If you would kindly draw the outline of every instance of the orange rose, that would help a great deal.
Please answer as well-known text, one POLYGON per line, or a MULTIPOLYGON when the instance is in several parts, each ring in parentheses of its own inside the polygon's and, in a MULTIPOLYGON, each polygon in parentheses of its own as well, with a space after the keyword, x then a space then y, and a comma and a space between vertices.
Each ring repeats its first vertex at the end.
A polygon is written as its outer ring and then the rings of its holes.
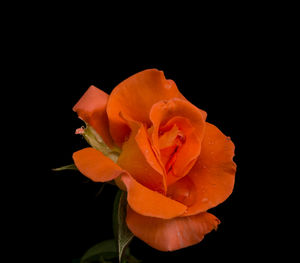
POLYGON ((86 148, 74 153, 73 157, 75 164, 82 174, 96 182, 103 182, 115 179, 118 186, 127 191, 128 208, 126 223, 133 234, 154 248, 163 251, 171 251, 186 247, 200 242, 207 233, 216 228, 220 222, 215 216, 206 211, 223 202, 232 193, 235 177, 236 165, 233 161, 234 151, 234 143, 216 127, 206 121, 206 112, 197 108, 184 98, 173 81, 165 79, 163 72, 155 69, 150 69, 135 74, 119 84, 109 95, 93 86, 89 88, 73 109, 91 128, 94 138, 90 143, 95 147, 86 148))

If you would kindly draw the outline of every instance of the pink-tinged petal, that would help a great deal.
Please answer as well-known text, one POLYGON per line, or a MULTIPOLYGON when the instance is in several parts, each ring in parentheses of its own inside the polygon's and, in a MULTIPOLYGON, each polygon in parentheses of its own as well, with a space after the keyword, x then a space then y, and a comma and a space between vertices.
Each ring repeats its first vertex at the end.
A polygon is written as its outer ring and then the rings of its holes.
POLYGON ((172 251, 184 248, 199 243, 204 237, 208 233, 217 228, 217 227, 220 222, 214 215, 206 212, 192 216, 186 217, 179 217, 171 219, 163 219, 144 216, 135 212, 128 205, 127 212, 127 216, 126 220, 128 227, 135 236, 139 238, 152 247, 161 251, 172 251))
POLYGON ((94 86, 90 86, 89 88, 80 99, 73 108, 73 111, 77 112, 78 116, 87 123, 92 126, 95 130, 102 138, 106 144, 110 147, 113 145, 112 139, 110 135, 109 128, 108 119, 106 111, 107 102, 108 102, 109 95, 94 86))

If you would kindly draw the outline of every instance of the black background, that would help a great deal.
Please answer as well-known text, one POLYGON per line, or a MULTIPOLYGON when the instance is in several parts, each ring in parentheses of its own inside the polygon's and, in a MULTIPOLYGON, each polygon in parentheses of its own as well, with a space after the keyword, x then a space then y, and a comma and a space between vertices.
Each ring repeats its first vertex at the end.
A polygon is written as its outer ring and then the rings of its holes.
POLYGON ((260 124, 268 114, 268 108, 262 108, 266 98, 264 94, 269 94, 273 87, 268 84, 269 79, 277 76, 270 71, 270 65, 276 62, 276 57, 272 56, 273 49, 264 30, 254 32, 250 24, 237 24, 233 27, 215 25, 214 30, 185 32, 180 36, 176 30, 160 35, 152 32, 140 38, 137 28, 126 28, 120 33, 113 33, 109 36, 94 32, 81 35, 76 31, 64 30, 56 31, 50 26, 29 44, 30 47, 19 50, 21 63, 17 65, 27 73, 23 75, 23 91, 30 99, 23 113, 26 130, 30 135, 27 139, 29 153, 25 151, 26 167, 30 175, 30 187, 26 194, 31 198, 17 215, 25 220, 25 237, 33 235, 30 244, 33 259, 37 258, 41 262, 70 262, 76 258, 80 258, 89 247, 103 240, 113 237, 111 222, 113 200, 117 189, 107 184, 100 196, 96 196, 101 184, 93 183, 75 171, 54 172, 50 169, 72 163, 72 153, 88 145, 81 137, 74 134, 76 128, 81 127, 82 123, 71 109, 90 85, 94 85, 108 93, 120 82, 135 73, 148 68, 156 68, 164 71, 166 78, 173 79, 184 96, 194 104, 208 113, 207 121, 217 126, 225 135, 230 136, 236 147, 234 160, 237 164, 236 182, 233 193, 226 201, 210 211, 221 220, 218 230, 207 235, 202 242, 197 245, 174 252, 158 252, 135 238, 131 244, 131 253, 144 262, 200 262, 207 259, 211 261, 255 259, 267 256, 265 242, 270 238, 266 234, 270 230, 263 227, 270 220, 265 209, 270 197, 261 199, 261 186, 256 181, 263 176, 260 170, 260 158, 262 154, 261 138, 265 136, 260 124))

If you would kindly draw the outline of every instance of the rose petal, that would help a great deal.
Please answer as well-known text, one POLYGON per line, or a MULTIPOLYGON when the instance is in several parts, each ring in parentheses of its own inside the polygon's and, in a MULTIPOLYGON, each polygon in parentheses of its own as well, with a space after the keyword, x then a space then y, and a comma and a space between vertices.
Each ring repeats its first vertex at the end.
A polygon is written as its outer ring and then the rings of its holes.
POLYGON ((182 144, 171 157, 170 161, 165 168, 167 175, 167 185, 173 184, 188 173, 199 156, 201 149, 201 144, 204 134, 206 113, 193 105, 189 101, 174 98, 167 101, 161 101, 153 105, 150 114, 150 118, 153 124, 152 137, 151 135, 153 149, 159 158, 164 161, 167 159, 165 155, 167 151, 161 151, 160 146, 160 133, 171 128, 172 126, 176 125, 182 133, 184 142, 182 144))
POLYGON ((169 186, 168 187, 167 196, 172 199, 177 201, 189 207, 194 204, 197 197, 197 192, 193 183, 189 178, 190 177, 186 176, 181 179, 175 183, 169 186))
POLYGON ((159 153, 159 131, 160 127, 166 124, 170 120, 175 117, 181 117, 185 118, 190 122, 192 127, 195 129, 195 133, 198 137, 201 142, 204 133, 206 113, 193 105, 188 101, 176 98, 173 98, 169 100, 160 101, 153 105, 151 109, 150 115, 150 119, 153 125, 152 139, 153 145, 158 155, 159 153))
POLYGON ((152 168, 156 170, 159 174, 164 175, 164 172, 162 164, 160 162, 154 152, 151 145, 149 136, 146 129, 144 125, 140 125, 140 126, 137 133, 135 137, 135 140, 138 145, 140 150, 147 161, 151 166, 152 168))
POLYGON ((126 220, 128 227, 133 234, 155 249, 162 251, 172 251, 187 247, 198 243, 203 239, 206 234, 217 228, 217 227, 220 222, 214 215, 205 212, 197 215, 186 217, 179 217, 168 220, 144 216, 137 213, 128 206, 127 211, 127 216, 126 220))
POLYGON ((168 189, 168 195, 169 195, 176 200, 180 201, 183 197, 181 193, 184 193, 185 196, 189 196, 189 203, 193 200, 192 204, 183 203, 189 206, 185 216, 197 214, 206 211, 211 208, 216 206, 226 200, 232 192, 235 179, 236 165, 233 160, 234 152, 234 145, 230 138, 225 136, 218 128, 211 124, 207 123, 205 134, 203 139, 201 152, 199 158, 190 172, 186 177, 178 181, 170 187, 168 189), (190 186, 186 187, 188 179, 190 186))
POLYGON ((95 182, 104 182, 112 180, 119 176, 119 175, 125 171, 122 169, 110 159, 102 154, 103 153, 95 149, 90 147, 91 148, 85 148, 74 153, 73 154, 73 159, 76 166, 81 173, 95 182))
POLYGON ((176 124, 172 126, 171 129, 166 132, 161 136, 159 138, 159 149, 162 149, 167 148, 173 146, 175 140, 178 135, 179 131, 179 130, 176 124))
POLYGON ((130 120, 126 116, 125 118, 128 124, 132 130, 129 139, 123 144, 121 153, 118 160, 118 165, 130 173, 138 182, 151 189, 166 194, 166 186, 165 177, 161 166, 155 155, 149 142, 149 139, 145 127, 140 123, 130 120))
POLYGON ((135 180, 134 180, 132 176, 128 174, 123 174, 121 178, 127 189, 128 193, 127 197, 128 203, 133 210, 142 215, 160 218, 168 219, 182 215, 186 211, 186 206, 163 195, 157 192, 151 190, 140 184, 135 180))
POLYGON ((96 131, 102 138, 106 144, 110 147, 112 146, 112 139, 109 132, 108 117, 107 118, 106 108, 109 96, 104 92, 94 86, 90 86, 89 88, 80 99, 73 108, 73 111, 77 112, 78 116, 83 120, 93 127, 96 131))
MULTIPOLYGON (((196 134, 195 130, 190 122, 187 118, 175 116, 161 129, 163 129, 168 126, 172 126, 176 125, 180 130, 180 131, 184 137, 183 141, 176 151, 177 152, 173 155, 174 161, 173 159, 172 169, 166 168, 171 170, 167 175, 166 180, 168 185, 170 185, 177 181, 188 173, 197 159, 200 153, 201 149, 201 138, 196 134)), ((163 155, 163 151, 159 152, 163 155)), ((165 158, 162 155, 161 158, 165 158)))
POLYGON ((161 100, 173 98, 175 97, 185 99, 178 90, 174 81, 165 79, 164 73, 155 69, 148 69, 134 75, 125 80, 115 87, 110 96, 107 107, 107 111, 109 119, 111 134, 115 142, 119 145, 121 145, 130 132, 129 128, 119 115, 121 112, 129 116, 131 119, 145 123, 150 125, 149 114, 152 105, 161 100))

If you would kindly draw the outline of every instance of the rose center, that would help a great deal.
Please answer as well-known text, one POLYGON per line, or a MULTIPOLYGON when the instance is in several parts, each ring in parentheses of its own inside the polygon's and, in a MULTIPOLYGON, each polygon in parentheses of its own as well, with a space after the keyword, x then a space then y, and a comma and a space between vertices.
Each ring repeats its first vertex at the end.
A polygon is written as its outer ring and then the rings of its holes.
POLYGON ((180 149, 185 142, 185 136, 181 130, 180 130, 176 124, 171 127, 172 128, 166 129, 161 129, 159 133, 159 147, 161 156, 161 160, 164 165, 167 174, 172 172, 172 170, 173 166, 176 161, 177 155, 180 150, 180 149))

